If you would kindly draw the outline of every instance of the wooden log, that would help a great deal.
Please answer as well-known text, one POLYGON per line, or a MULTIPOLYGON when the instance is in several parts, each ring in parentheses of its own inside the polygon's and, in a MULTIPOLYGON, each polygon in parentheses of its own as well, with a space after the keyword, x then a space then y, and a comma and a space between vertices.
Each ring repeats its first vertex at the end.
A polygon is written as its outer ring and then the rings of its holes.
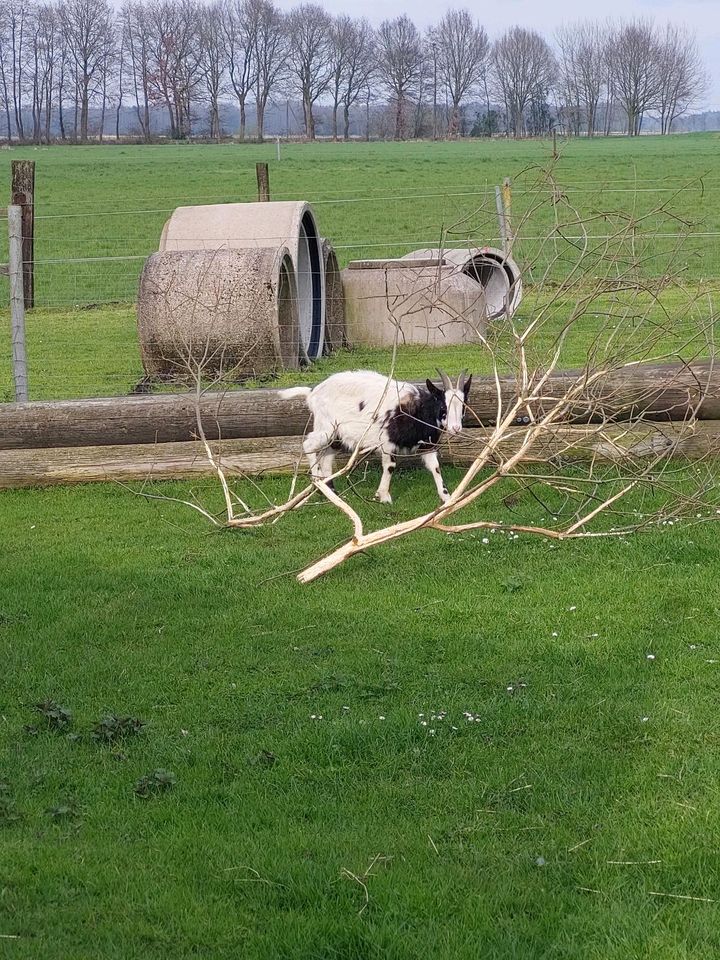
POLYGON ((27 309, 34 307, 34 203, 35 161, 29 160, 13 160, 11 164, 11 205, 19 205, 22 209, 22 252, 24 304, 27 309))
MULTIPOLYGON (((534 443, 524 462, 546 462, 550 460, 572 462, 593 460, 638 462, 647 458, 682 458, 697 460, 720 456, 720 420, 682 423, 638 423, 603 425, 579 425, 557 424, 545 431, 534 443)), ((441 461, 452 465, 466 467, 473 463, 483 450, 490 431, 485 428, 467 431, 443 443, 440 450, 441 461)), ((511 428, 498 448, 498 455, 493 462, 508 458, 517 451, 525 440, 527 432, 525 428, 511 428)))
MULTIPOLYGON (((157 395, 0 405, 0 449, 187 441, 197 437, 194 393, 157 395)), ((701 419, 720 419, 720 369, 709 361, 636 368, 614 373, 585 391, 585 398, 576 402, 566 419, 581 422, 597 422, 610 419, 684 420, 693 415, 701 419)), ((229 439, 303 434, 310 416, 303 400, 281 400, 277 390, 263 389, 203 394, 200 411, 207 437, 229 439)), ((497 403, 494 377, 474 376, 465 424, 469 427, 494 423, 497 403)), ((548 381, 541 402, 534 405, 535 414, 550 408, 578 378, 580 372, 559 372, 548 381)), ((515 377, 500 377, 504 410, 518 395, 515 377)))
MULTIPOLYGON (((202 444, 195 441, 154 444, 100 446, 0 451, 0 489, 107 481, 123 482, 189 478, 215 475, 202 444)), ((705 421, 692 424, 616 425, 602 427, 559 425, 536 443, 528 459, 539 462, 558 457, 570 461, 639 459, 662 456, 702 459, 720 454, 720 421, 705 421)), ((211 442, 212 449, 230 476, 236 474, 258 476, 307 472, 307 461, 303 455, 301 436, 251 438, 211 442)), ((443 463, 464 467, 472 463, 485 447, 489 431, 480 427, 441 445, 440 455, 443 463)), ((527 432, 521 428, 512 428, 501 446, 501 455, 510 456, 523 441, 527 432)), ((415 465, 415 458, 408 458, 403 465, 415 465)))
MULTIPOLYGON (((143 396, 19 404, 0 404, 0 449, 159 443, 196 439, 198 435, 194 394, 165 394, 156 396, 143 396)), ((231 439, 303 434, 307 425, 309 413, 302 401, 281 400, 275 390, 260 389, 222 393, 206 393, 199 403, 205 435, 211 439, 231 439)))
MULTIPOLYGON (((203 443, 196 441, 156 444, 131 444, 0 451, 0 489, 105 481, 109 480, 123 482, 150 479, 175 479, 214 475, 214 471, 207 458, 203 443)), ((211 443, 214 453, 219 456, 229 476, 236 472, 251 475, 291 473, 302 459, 302 438, 298 436, 289 437, 216 441, 211 443)))

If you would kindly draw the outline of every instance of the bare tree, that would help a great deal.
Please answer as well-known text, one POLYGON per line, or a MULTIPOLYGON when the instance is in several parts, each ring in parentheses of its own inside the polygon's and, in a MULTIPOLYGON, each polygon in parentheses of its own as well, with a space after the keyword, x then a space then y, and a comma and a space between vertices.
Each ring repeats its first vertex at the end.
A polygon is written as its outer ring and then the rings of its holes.
POLYGON ((26 76, 28 65, 28 52, 31 48, 32 23, 34 14, 32 5, 18 0, 8 0, 0 9, 0 67, 8 128, 8 138, 10 138, 10 114, 11 108, 16 137, 20 140, 25 140, 23 116, 23 103, 26 90, 26 76))
POLYGON ((123 35, 123 42, 127 56, 127 65, 126 70, 132 88, 138 124, 144 140, 149 143, 151 136, 150 103, 151 46, 152 38, 148 12, 146 6, 138 1, 125 4, 121 12, 121 19, 123 35))
POLYGON ((558 50, 558 87, 566 112, 570 131, 579 134, 583 125, 588 137, 595 136, 598 123, 598 108, 603 91, 607 94, 607 81, 608 31, 602 24, 592 21, 563 26, 557 32, 555 37, 558 50))
POLYGON ((634 19, 613 29, 609 38, 608 57, 613 76, 614 89, 618 100, 626 115, 628 136, 639 136, 644 115, 658 100, 661 85, 659 43, 657 33, 652 21, 645 19, 634 19))
POLYGON ((450 10, 439 23, 430 42, 436 45, 438 67, 441 79, 448 93, 450 105, 450 115, 447 134, 449 138, 457 136, 460 124, 460 106, 462 101, 475 90, 483 77, 489 49, 489 43, 484 28, 474 21, 467 10, 450 10))
POLYGON ((73 66, 76 97, 76 116, 78 109, 80 118, 79 135, 81 141, 86 142, 88 138, 89 109, 91 100, 98 87, 108 66, 108 41, 112 36, 113 12, 107 0, 63 0, 59 9, 60 22, 73 66))
POLYGON ((330 52, 331 80, 330 87, 332 98, 332 137, 335 142, 338 138, 338 112, 342 97, 342 91, 350 60, 355 42, 355 24, 351 17, 344 15, 333 18, 330 28, 330 52))
POLYGON ((377 33, 378 73, 393 102, 395 119, 394 126, 395 139, 400 140, 405 138, 405 113, 408 100, 416 93, 423 69, 424 55, 422 38, 415 25, 405 14, 404 15, 395 19, 382 21, 377 33))
POLYGON ((0 8, 0 89, 2 93, 2 102, 3 112, 5 116, 6 136, 9 142, 12 137, 11 111, 12 97, 11 93, 12 75, 9 65, 8 19, 6 8, 0 8))
POLYGON ((98 139, 102 143, 104 132, 105 120, 109 95, 109 88, 114 78, 117 52, 115 44, 116 40, 115 30, 111 29, 105 37, 102 60, 99 68, 98 91, 100 98, 100 114, 98 130, 98 139))
POLYGON ((201 79, 198 7, 190 0, 151 0, 148 9, 148 23, 151 41, 150 97, 165 107, 169 117, 170 134, 173 139, 185 139, 191 135, 192 116, 191 106, 201 79))
POLYGON ((346 142, 349 138, 350 118, 350 108, 363 97, 371 82, 376 72, 375 55, 376 51, 374 30, 366 19, 354 20, 353 31, 353 41, 346 63, 346 68, 343 80, 343 90, 341 99, 343 106, 343 138, 346 142))
POLYGON ((255 90, 257 129, 257 139, 262 141, 264 137, 264 120, 266 107, 272 91, 286 72, 287 36, 283 15, 271 0, 249 0, 249 14, 254 25, 255 90))
POLYGON ((63 142, 68 138, 65 124, 65 106, 67 89, 72 80, 71 58, 66 37, 63 30, 59 28, 56 54, 57 62, 57 94, 58 122, 60 137, 63 142))
POLYGON ((309 139, 314 140, 316 135, 315 122, 313 111, 316 102, 330 87, 333 71, 333 47, 331 41, 332 20, 320 5, 309 3, 304 3, 290 12, 288 23, 290 46, 289 52, 290 66, 295 78, 294 85, 302 100, 306 134, 309 139))
POLYGON ((512 27, 495 43, 492 52, 492 76, 494 90, 506 107, 509 125, 515 137, 522 137, 525 131, 526 112, 534 100, 545 97, 555 78, 556 66, 554 57, 546 41, 537 32, 518 27, 512 27))
POLYGON ((229 78, 238 103, 240 118, 238 134, 240 140, 244 140, 246 132, 246 111, 247 99, 256 82, 255 54, 260 7, 245 0, 226 0, 223 9, 224 48, 229 78))
POLYGON ((127 62, 126 38, 122 23, 120 20, 118 32, 118 47, 116 63, 117 71, 117 98, 115 106, 115 137, 116 141, 120 142, 120 132, 121 118, 125 89, 127 62))
POLYGON ((223 25, 225 23, 226 9, 216 0, 211 5, 200 8, 198 12, 199 20, 199 41, 200 45, 199 68, 205 93, 209 106, 209 134, 211 139, 219 140, 221 136, 220 109, 220 99, 225 91, 226 71, 226 49, 223 25))
POLYGON ((658 112, 662 135, 670 133, 674 121, 688 111, 691 105, 703 95, 707 88, 708 78, 697 48, 696 36, 688 33, 684 27, 668 24, 657 45, 658 67, 658 90, 654 107, 658 112))
POLYGON ((32 27, 33 73, 32 115, 33 121, 33 138, 36 143, 50 142, 51 132, 51 120, 55 87, 55 54, 58 29, 56 8, 51 3, 35 8, 32 27))

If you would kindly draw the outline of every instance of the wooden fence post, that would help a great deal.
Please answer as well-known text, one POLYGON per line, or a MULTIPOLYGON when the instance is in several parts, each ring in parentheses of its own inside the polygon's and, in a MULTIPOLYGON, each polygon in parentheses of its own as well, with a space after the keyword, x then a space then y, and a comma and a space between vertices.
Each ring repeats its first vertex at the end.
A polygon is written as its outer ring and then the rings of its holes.
POLYGON ((13 160, 11 167, 12 171, 11 204, 20 206, 22 210, 22 253, 24 304, 26 308, 32 308, 34 304, 34 198, 35 162, 28 160, 13 160))
POLYGON ((269 172, 267 163, 256 163, 256 169, 258 192, 258 201, 265 202, 270 202, 269 172))
POLYGON ((10 285, 11 328, 13 374, 15 386, 15 399, 19 402, 28 400, 28 383, 25 338, 25 303, 23 293, 23 261, 22 208, 18 205, 13 205, 8 208, 9 261, 8 270, 10 285))

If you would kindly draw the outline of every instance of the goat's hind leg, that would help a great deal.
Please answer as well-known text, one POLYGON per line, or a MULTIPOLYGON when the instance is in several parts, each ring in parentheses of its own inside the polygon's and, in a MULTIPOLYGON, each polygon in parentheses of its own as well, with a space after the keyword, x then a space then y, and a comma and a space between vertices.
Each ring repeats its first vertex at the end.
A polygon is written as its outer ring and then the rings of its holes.
POLYGON ((324 479, 323 462, 326 449, 332 441, 331 437, 326 431, 320 430, 313 430, 303 439, 303 450, 307 457, 309 462, 311 475, 312 479, 324 479))

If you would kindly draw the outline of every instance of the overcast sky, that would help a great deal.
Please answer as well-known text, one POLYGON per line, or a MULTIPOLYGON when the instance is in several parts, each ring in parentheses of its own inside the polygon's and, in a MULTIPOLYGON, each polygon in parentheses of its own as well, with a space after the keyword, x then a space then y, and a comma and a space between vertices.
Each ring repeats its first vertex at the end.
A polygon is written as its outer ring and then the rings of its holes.
MULTIPOLYGON (((408 13, 419 27, 426 27, 439 19, 446 8, 465 6, 483 24, 491 40, 513 24, 537 29, 548 37, 564 22, 571 22, 583 16, 583 5, 574 0, 504 0, 500 3, 440 2, 429 0, 366 0, 361 6, 352 0, 319 0, 330 13, 346 13, 356 16, 362 14, 376 24, 385 19, 408 13)), ((602 4, 587 12, 600 18, 650 16, 660 24, 669 21, 679 24, 685 23, 688 28, 695 31, 711 78, 707 94, 701 107, 720 109, 720 0, 605 0, 602 4)), ((280 8, 286 10, 297 4, 291 0, 278 0, 280 8)))

